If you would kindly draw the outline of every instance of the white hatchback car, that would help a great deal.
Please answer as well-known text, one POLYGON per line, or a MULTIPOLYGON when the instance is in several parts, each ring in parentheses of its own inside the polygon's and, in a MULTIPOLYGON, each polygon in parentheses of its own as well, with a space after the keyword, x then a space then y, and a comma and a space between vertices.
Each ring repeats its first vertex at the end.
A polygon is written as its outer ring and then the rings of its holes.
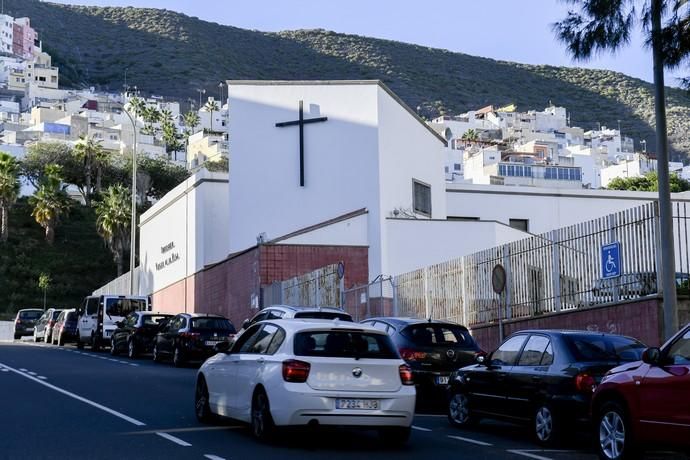
POLYGON ((255 437, 263 441, 271 438, 277 427, 315 425, 357 426, 377 429, 384 440, 393 443, 404 443, 409 437, 414 414, 416 393, 410 368, 401 358, 387 334, 368 326, 338 321, 304 319, 265 321, 253 325, 240 336, 229 351, 219 353, 207 360, 198 371, 195 395, 196 416, 201 422, 209 423, 218 415, 250 423, 255 437))

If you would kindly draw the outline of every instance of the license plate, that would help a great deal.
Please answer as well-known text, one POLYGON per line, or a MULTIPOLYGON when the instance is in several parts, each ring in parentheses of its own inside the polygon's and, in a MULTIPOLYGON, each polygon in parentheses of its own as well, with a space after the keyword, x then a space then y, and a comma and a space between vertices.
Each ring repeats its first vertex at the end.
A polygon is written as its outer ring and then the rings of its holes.
POLYGON ((449 381, 449 376, 436 376, 436 384, 439 385, 448 385, 449 381))
POLYGON ((211 340, 207 340, 206 342, 205 340, 205 345, 210 346, 214 346, 219 343, 223 341, 220 340, 216 341, 211 340))
POLYGON ((26 331, 29 332, 33 332, 34 330, 34 328, 27 328, 26 331))
POLYGON ((371 410, 375 410, 379 409, 379 400, 367 399, 336 399, 336 409, 354 409, 371 410))
POLYGON ((113 331, 107 330, 105 332, 105 336, 108 337, 110 337, 112 332, 113 331))

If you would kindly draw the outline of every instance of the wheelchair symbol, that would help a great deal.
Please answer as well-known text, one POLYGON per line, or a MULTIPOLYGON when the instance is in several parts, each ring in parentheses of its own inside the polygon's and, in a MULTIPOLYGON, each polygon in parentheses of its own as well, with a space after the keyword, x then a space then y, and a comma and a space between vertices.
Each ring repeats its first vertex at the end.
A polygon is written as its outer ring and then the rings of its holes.
POLYGON ((615 272, 617 267, 613 257, 611 253, 609 253, 605 264, 605 270, 607 274, 615 272))

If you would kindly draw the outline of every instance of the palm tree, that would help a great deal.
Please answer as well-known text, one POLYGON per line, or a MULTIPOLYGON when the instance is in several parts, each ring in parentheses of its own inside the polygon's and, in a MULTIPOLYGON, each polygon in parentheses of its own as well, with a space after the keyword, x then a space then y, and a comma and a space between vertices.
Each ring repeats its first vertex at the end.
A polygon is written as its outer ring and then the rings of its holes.
POLYGON ((53 164, 46 166, 46 171, 43 181, 33 196, 29 198, 29 202, 33 208, 32 215, 38 224, 42 226, 45 230, 45 237, 48 244, 53 245, 55 234, 55 228, 59 225, 60 217, 68 212, 71 205, 71 202, 65 191, 66 186, 62 185, 62 168, 58 165, 53 164))
POLYGON ((9 211, 12 205, 15 203, 20 191, 20 185, 18 177, 19 169, 19 165, 14 157, 4 152, 0 152, 0 242, 6 242, 8 238, 9 228, 9 211))
POLYGON ((100 235, 102 236, 113 255, 113 259, 117 267, 117 275, 120 276, 123 272, 124 253, 129 247, 130 210, 129 211, 130 197, 130 193, 128 189, 121 185, 109 186, 102 195, 102 199, 96 202, 95 207, 97 218, 97 228, 100 235))
POLYGON ((183 120, 186 127, 190 132, 190 135, 194 133, 194 128, 200 124, 200 118, 198 113, 190 110, 183 116, 183 120))
POLYGON ((477 141, 479 138, 478 133, 473 129, 469 129, 462 135, 461 140, 466 141, 477 141))
POLYGON ((143 114, 143 112, 146 106, 146 104, 144 100, 135 96, 128 101, 128 103, 130 107, 134 112, 135 113, 135 117, 143 114))
POLYGON ((214 100, 210 100, 204 105, 204 109, 209 112, 210 112, 210 131, 213 131, 213 112, 215 111, 219 111, 219 107, 218 103, 214 100))
POLYGON ((632 29, 640 23, 648 35, 646 44, 651 44, 653 57, 656 121, 657 155, 659 182, 659 200, 662 273, 662 285, 664 312, 664 336, 669 339, 678 328, 678 311, 676 303, 675 264, 672 212, 670 189, 669 164, 664 79, 664 67, 676 67, 690 57, 690 12, 686 0, 645 0, 640 7, 638 0, 568 0, 571 4, 579 6, 579 11, 569 11, 565 19, 552 25, 557 38, 564 43, 573 58, 584 60, 603 51, 616 51, 629 43, 632 29), (667 20, 662 28, 662 18, 667 20))
POLYGON ((161 120, 161 112, 154 106, 145 106, 142 111, 142 116, 146 124, 145 128, 141 131, 151 135, 155 135, 155 130, 153 125, 161 120))
POLYGON ((82 135, 75 145, 74 152, 77 158, 83 162, 85 178, 85 194, 84 198, 87 206, 91 207, 91 197, 94 193, 94 189, 92 185, 93 169, 96 168, 96 192, 100 192, 101 186, 102 171, 104 164, 107 160, 107 155, 101 144, 102 141, 82 135))
POLYGON ((178 139, 178 133, 177 128, 173 122, 168 120, 165 120, 162 125, 162 130, 163 140, 166 145, 166 150, 169 156, 171 152, 176 152, 180 150, 180 143, 178 139))

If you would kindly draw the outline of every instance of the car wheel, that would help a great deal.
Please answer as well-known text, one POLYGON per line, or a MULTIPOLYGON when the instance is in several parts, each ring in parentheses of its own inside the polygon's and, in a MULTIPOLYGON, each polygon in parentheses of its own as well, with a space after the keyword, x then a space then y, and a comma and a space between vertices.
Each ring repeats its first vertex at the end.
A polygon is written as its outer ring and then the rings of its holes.
POLYGON ((474 425, 478 421, 470 409, 469 404, 469 397, 464 393, 458 392, 451 395, 449 403, 448 414, 448 420, 452 425, 460 427, 465 427, 474 425))
POLYGON ((57 336, 57 345, 60 346, 64 346, 64 338, 62 334, 61 334, 57 336))
POLYGON ((16 334, 15 332, 14 336, 14 340, 21 340, 21 336, 20 334, 16 334))
POLYGON ((155 344, 153 348, 152 354, 153 354, 152 358, 154 362, 160 362, 161 360, 160 354, 159 353, 157 344, 155 344))
POLYGON ((34 329, 33 338, 33 342, 35 343, 39 342, 39 339, 38 339, 36 331, 34 329))
POLYGON ((180 347, 176 347, 174 348, 173 357, 173 365, 176 367, 183 367, 185 363, 184 360, 182 352, 179 348, 180 347))
POLYGON ((545 404, 537 406, 533 421, 534 435, 536 440, 539 444, 551 446, 557 443, 560 429, 558 420, 551 407, 545 404))
POLYGON ((255 392, 252 403, 251 416, 251 421, 252 433, 256 439, 262 442, 268 442, 272 440, 275 434, 275 426, 270 411, 269 401, 265 391, 260 389, 255 392))
POLYGON ((197 419, 202 423, 208 424, 213 422, 214 418, 214 414, 211 412, 209 400, 209 394, 206 382, 203 377, 200 377, 197 382, 195 394, 195 411, 197 419))
POLYGON ((636 448, 633 444, 630 428, 626 412, 620 404, 611 402, 604 405, 599 413, 597 426, 599 458, 607 460, 628 460, 640 457, 640 453, 636 452, 636 448))
POLYGON ((411 434, 411 427, 385 427, 380 429, 379 430, 379 436, 384 443, 390 446, 393 445, 399 446, 404 444, 408 441, 411 434))
POLYGON ((128 357, 133 360, 137 358, 138 353, 137 352, 136 345, 134 341, 135 340, 130 339, 128 342, 128 357))
POLYGON ((84 344, 81 340, 79 336, 77 337, 77 341, 76 343, 77 349, 81 349, 80 350, 84 348, 84 344))
POLYGON ((45 335, 44 338, 44 342, 47 344, 52 344, 52 336, 50 335, 45 335))
POLYGON ((111 338, 110 350, 110 354, 115 357, 118 353, 115 342, 114 338, 111 338))

